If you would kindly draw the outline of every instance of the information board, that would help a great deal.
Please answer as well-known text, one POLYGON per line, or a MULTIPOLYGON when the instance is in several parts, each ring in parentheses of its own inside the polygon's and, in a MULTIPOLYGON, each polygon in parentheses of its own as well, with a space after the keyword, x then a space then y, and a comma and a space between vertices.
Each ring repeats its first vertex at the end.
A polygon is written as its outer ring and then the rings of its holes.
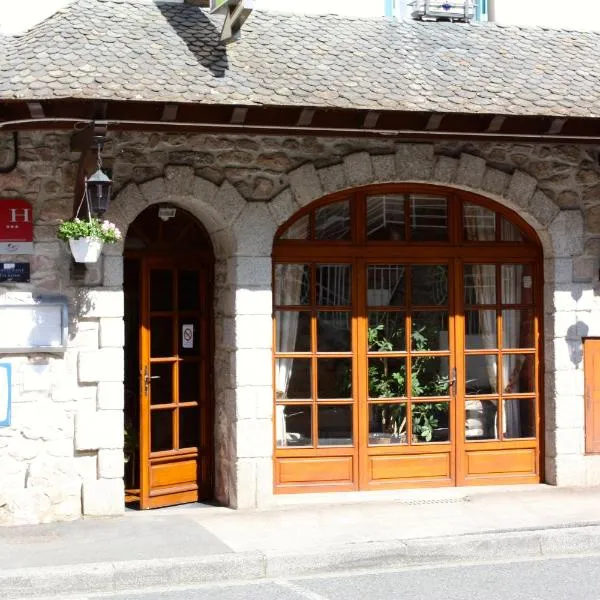
POLYGON ((68 315, 67 306, 66 302, 41 302, 37 304, 24 304, 0 305, 0 353, 11 353, 27 351, 42 352, 62 352, 66 348, 68 327, 68 315))
POLYGON ((11 365, 7 363, 0 363, 0 427, 6 427, 10 426, 11 420, 11 365))

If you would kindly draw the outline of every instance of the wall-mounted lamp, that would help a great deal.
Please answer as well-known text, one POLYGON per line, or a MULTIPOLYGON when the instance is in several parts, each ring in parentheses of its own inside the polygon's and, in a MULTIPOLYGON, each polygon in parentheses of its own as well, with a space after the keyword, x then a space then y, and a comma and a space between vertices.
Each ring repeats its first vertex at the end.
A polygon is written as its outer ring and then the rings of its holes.
POLYGON ((97 171, 93 173, 90 177, 85 179, 85 192, 88 206, 94 216, 101 217, 107 210, 110 202, 112 181, 102 170, 102 149, 104 144, 105 138, 101 136, 97 136, 94 138, 97 145, 97 171))

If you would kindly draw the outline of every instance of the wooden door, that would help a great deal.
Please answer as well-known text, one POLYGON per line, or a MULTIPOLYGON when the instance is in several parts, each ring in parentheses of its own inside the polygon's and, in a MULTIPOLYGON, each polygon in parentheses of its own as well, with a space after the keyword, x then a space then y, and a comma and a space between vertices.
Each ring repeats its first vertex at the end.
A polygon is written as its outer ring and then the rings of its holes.
POLYGON ((584 342, 584 364, 585 386, 585 443, 586 453, 591 454, 595 454, 600 453, 600 339, 586 339, 584 342))
POLYGON ((142 263, 141 325, 140 338, 140 479, 141 483, 140 508, 152 508, 195 501, 209 497, 212 488, 210 479, 212 459, 211 426, 212 420, 211 405, 210 269, 199 261, 186 261, 179 258, 143 258, 142 263))

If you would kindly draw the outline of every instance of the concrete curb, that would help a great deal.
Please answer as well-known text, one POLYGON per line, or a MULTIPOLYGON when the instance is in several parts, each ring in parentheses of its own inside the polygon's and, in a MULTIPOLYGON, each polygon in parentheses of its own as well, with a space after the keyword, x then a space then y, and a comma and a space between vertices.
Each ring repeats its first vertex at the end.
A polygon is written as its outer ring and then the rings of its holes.
POLYGON ((564 556, 586 553, 600 553, 600 525, 592 525, 540 530, 526 530, 385 542, 346 544, 297 553, 289 552, 241 552, 208 556, 144 560, 8 570, 0 572, 1 597, 7 600, 100 593, 119 592, 194 585, 216 582, 254 580, 268 578, 284 578, 343 570, 396 568, 475 561, 488 561, 517 558, 564 556))

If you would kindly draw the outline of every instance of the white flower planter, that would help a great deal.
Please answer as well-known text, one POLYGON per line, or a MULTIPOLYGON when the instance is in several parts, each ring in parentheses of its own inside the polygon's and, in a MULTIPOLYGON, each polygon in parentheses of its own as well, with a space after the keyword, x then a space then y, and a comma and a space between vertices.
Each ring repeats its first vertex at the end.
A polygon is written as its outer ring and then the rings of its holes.
POLYGON ((69 245, 75 262, 82 263, 92 263, 97 262, 102 250, 104 242, 96 238, 82 238, 78 239, 69 239, 69 245))

